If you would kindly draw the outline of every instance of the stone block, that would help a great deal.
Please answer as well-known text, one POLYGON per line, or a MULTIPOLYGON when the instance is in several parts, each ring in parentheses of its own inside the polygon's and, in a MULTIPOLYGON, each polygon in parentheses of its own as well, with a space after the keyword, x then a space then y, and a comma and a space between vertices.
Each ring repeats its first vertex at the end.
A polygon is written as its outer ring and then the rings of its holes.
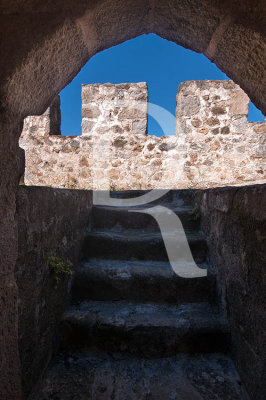
POLYGON ((145 103, 138 103, 134 104, 130 103, 131 104, 127 104, 125 108, 122 109, 118 116, 119 121, 120 120, 125 119, 130 119, 134 120, 145 119, 145 118, 147 115, 147 104, 145 103))
POLYGON ((147 133, 147 118, 141 118, 143 119, 133 121, 132 126, 132 133, 135 134, 139 134, 146 135, 147 133))
POLYGON ((248 116, 249 99, 247 95, 243 90, 239 89, 232 94, 229 111, 231 115, 243 115, 248 116))
POLYGON ((92 102, 92 101, 96 101, 99 96, 99 85, 95 84, 90 84, 92 85, 82 85, 82 104, 88 104, 92 102))
POLYGON ((82 106, 82 118, 96 118, 100 116, 101 112, 99 108, 99 106, 95 105, 90 105, 92 104, 87 105, 87 104, 82 106))
POLYGON ((200 101, 198 97, 193 95, 190 95, 186 96, 178 96, 177 103, 177 116, 190 117, 196 114, 200 111, 200 101))
POLYGON ((220 102, 216 103, 214 107, 211 108, 212 113, 216 115, 219 115, 226 114, 226 106, 225 102, 220 102))
POLYGON ((259 134, 266 134, 266 125, 265 123, 262 123, 254 125, 254 131, 259 134))
POLYGON ((95 122, 92 120, 87 118, 83 118, 82 121, 82 125, 81 123, 82 129, 82 135, 89 134, 91 134, 93 130, 93 129, 95 126, 95 122))

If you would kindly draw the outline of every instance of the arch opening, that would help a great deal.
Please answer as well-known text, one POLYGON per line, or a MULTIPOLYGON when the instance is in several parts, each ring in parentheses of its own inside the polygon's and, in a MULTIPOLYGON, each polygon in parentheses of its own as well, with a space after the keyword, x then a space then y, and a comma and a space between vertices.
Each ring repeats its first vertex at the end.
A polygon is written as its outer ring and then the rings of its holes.
MULTIPOLYGON (((141 36, 102 52, 92 58, 70 84, 61 92, 61 109, 63 109, 63 136, 40 140, 41 147, 37 156, 33 156, 28 153, 36 154, 35 141, 28 136, 28 142, 23 138, 21 144, 26 150, 26 183, 34 185, 47 185, 72 188, 91 188, 145 189, 166 187, 175 188, 224 186, 235 184, 263 182, 266 178, 266 173, 259 149, 262 143, 257 132, 266 126, 254 126, 247 121, 248 98, 242 90, 204 56, 188 50, 152 34, 141 36), (109 141, 106 156, 101 165, 95 160, 95 168, 102 171, 102 175, 108 173, 110 182, 106 184, 100 179, 98 184, 92 176, 94 167, 90 158, 94 151, 94 144, 102 138, 109 141), (77 132, 78 120, 82 110, 82 137, 74 136, 77 132), (140 110, 129 109, 135 103, 140 106, 140 110), (79 97, 82 85, 82 101, 75 101, 79 97), (135 83, 139 81, 148 80, 148 89, 146 83, 135 83), (66 126, 70 137, 66 138, 66 126), (56 156, 61 155, 59 164, 56 156), (176 102, 171 101, 176 96, 176 102)), ((30 121, 25 126, 28 131, 46 136, 47 132, 44 128, 48 127, 48 134, 56 135, 55 122, 59 119, 54 111, 54 102, 45 116, 36 117, 37 125, 30 121)), ((254 106, 252 112, 253 116, 256 111, 254 106)))
MULTIPOLYGON (((154 34, 150 34, 137 37, 99 53, 91 58, 68 86, 60 93, 62 122, 61 131, 63 135, 81 135, 81 84, 88 84, 109 83, 116 84, 123 83, 146 82, 148 87, 148 99, 150 103, 155 104, 165 109, 175 116, 177 90, 181 82, 185 81, 206 79, 211 80, 230 79, 204 56, 164 39, 154 34)), ((175 124, 168 123, 164 132, 152 117, 148 114, 148 134, 158 136, 175 134, 175 124)))

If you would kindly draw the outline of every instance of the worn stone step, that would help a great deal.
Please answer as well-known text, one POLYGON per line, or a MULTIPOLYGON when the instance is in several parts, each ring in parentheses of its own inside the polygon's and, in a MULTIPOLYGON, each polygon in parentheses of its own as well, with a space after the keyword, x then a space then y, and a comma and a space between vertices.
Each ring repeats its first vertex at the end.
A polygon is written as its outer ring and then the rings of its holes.
POLYGON ((63 400, 123 400, 127 399, 134 400, 243 400, 249 400, 232 361, 228 356, 221 354, 209 354, 192 356, 182 355, 159 359, 153 359, 137 358, 119 354, 109 355, 105 353, 81 352, 73 352, 66 355, 62 354, 57 357, 48 371, 38 391, 30 400, 46 400, 50 399, 63 400))
MULTIPOLYGON (((153 189, 152 192, 158 199, 154 200, 146 205, 151 206, 157 204, 164 204, 173 203, 179 206, 184 205, 194 205, 195 200, 195 196, 198 190, 192 189, 181 189, 169 190, 164 194, 161 189, 153 189)), ((110 197, 117 199, 130 199, 139 197, 144 195, 150 192, 150 190, 127 190, 125 191, 110 191, 110 197)))
MULTIPOLYGON (((121 190, 117 191, 110 191, 110 196, 111 198, 122 199, 132 199, 143 196, 144 195, 150 192, 150 190, 121 190)), ((159 189, 154 189, 153 192, 158 198, 158 200, 156 200, 152 203, 155 203, 159 201, 160 203, 165 202, 172 202, 174 197, 174 191, 170 190, 165 193, 165 194, 161 195, 162 191, 159 189)))
MULTIPOLYGON (((132 231, 115 232, 111 231, 100 231, 96 232, 88 232, 84 241, 83 251, 85 259, 100 257, 98 258, 128 260, 133 259, 155 261, 168 261, 168 257, 162 237, 161 233, 154 232, 152 233, 144 233, 132 231)), ((205 261, 206 253, 206 243, 204 237, 201 233, 186 232, 187 240, 193 256, 196 263, 202 263, 205 261)), ((181 256, 183 248, 183 243, 184 231, 177 231, 175 232, 167 233, 167 237, 168 243, 172 243, 176 249, 180 248, 178 261, 181 256)))
MULTIPOLYGON (((113 230, 117 231, 130 230, 135 230, 137 229, 143 232, 159 232, 160 230, 158 223, 154 217, 148 214, 141 212, 137 212, 149 207, 149 206, 131 208, 117 207, 93 206, 92 209, 90 226, 92 231, 103 230, 113 230)), ((200 218, 195 211, 196 209, 192 206, 173 206, 170 204, 160 210, 156 211, 163 215, 172 211, 178 216, 181 221, 183 226, 186 231, 195 231, 199 229, 200 218)))
MULTIPOLYGON (((84 262, 75 274, 72 289, 72 297, 74 302, 88 300, 128 300, 144 302, 165 302, 172 303, 207 302, 215 302, 215 291, 216 281, 215 276, 210 275, 205 277, 195 278, 181 278, 174 272, 169 262, 147 261, 129 261, 97 259, 91 259, 90 262, 84 262)), ((201 265, 202 268, 207 268, 207 265, 201 265)))
POLYGON ((85 348, 110 352, 122 352, 149 357, 165 357, 179 353, 190 353, 223 352, 227 350, 230 336, 227 324, 218 311, 216 307, 207 303, 194 303, 179 305, 172 305, 149 303, 117 302, 89 301, 76 306, 72 306, 64 315, 61 325, 62 341, 63 346, 69 348, 85 348))

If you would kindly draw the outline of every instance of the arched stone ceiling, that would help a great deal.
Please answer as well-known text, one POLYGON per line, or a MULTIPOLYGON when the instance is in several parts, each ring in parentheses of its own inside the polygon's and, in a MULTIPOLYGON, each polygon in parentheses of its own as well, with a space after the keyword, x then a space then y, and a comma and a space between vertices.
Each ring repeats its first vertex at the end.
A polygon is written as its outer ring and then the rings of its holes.
POLYGON ((265 113, 266 107, 265 82, 266 49, 265 38, 265 1, 255 1, 177 0, 123 0, 83 1, 61 0, 47 1, 31 0, 20 2, 14 0, 2 2, 1 30, 3 30, 2 53, 6 54, 1 71, 4 81, 5 106, 20 115, 42 113, 57 92, 69 83, 90 57, 99 51, 144 33, 152 32, 187 48, 203 53, 231 78, 243 88, 259 108, 265 113))

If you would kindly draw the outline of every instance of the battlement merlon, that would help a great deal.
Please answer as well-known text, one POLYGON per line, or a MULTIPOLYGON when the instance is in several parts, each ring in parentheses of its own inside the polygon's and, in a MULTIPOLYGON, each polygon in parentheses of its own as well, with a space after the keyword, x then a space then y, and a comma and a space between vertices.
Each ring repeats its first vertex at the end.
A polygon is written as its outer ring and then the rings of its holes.
POLYGON ((200 133, 208 132, 211 130, 214 134, 225 133, 230 129, 234 129, 238 130, 242 122, 243 127, 247 128, 247 118, 249 106, 249 99, 245 92, 236 84, 232 81, 226 80, 202 80, 198 81, 195 80, 182 82, 179 86, 176 98, 176 135, 180 136, 196 130, 200 133), (234 127, 234 120, 236 126, 234 127))
POLYGON ((146 135, 148 123, 148 88, 145 82, 139 83, 132 83, 110 84, 112 83, 100 84, 82 85, 82 135, 103 134, 110 132, 110 128, 112 132, 139 135, 146 135))
POLYGON ((23 130, 22 134, 25 138, 28 135, 33 135, 37 134, 42 136, 51 135, 61 135, 61 118, 60 101, 60 97, 58 94, 54 99, 51 104, 42 115, 36 116, 29 116, 24 119, 23 130))
MULTIPOLYGON (((211 131, 215 134, 224 133, 229 129, 238 132, 248 129, 247 122, 249 99, 240 87, 231 81, 206 80, 198 81, 183 81, 179 86, 176 98, 176 126, 175 133, 178 137, 185 136, 195 130, 202 133, 211 131)), ((82 85, 82 136, 119 133, 129 135, 147 135, 148 117, 148 89, 145 81, 140 83, 98 84, 82 85)), ((60 98, 58 95, 42 116, 29 116, 24 121, 23 136, 38 134, 42 136, 49 135, 60 135, 60 124, 61 120, 60 107, 60 98)), ((175 132, 165 132, 170 134, 175 132)))
MULTIPOLYGON (((118 133, 147 135, 148 89, 146 83, 142 83, 102 84, 82 85, 82 135, 100 134, 104 134, 114 130, 118 133)), ((202 81, 187 81, 180 84, 178 90, 176 101, 176 135, 184 134, 192 129, 211 126, 215 127, 221 125, 226 126, 228 121, 234 118, 247 118, 249 101, 248 96, 234 82, 226 80, 222 81, 214 80, 204 80, 202 81)))

